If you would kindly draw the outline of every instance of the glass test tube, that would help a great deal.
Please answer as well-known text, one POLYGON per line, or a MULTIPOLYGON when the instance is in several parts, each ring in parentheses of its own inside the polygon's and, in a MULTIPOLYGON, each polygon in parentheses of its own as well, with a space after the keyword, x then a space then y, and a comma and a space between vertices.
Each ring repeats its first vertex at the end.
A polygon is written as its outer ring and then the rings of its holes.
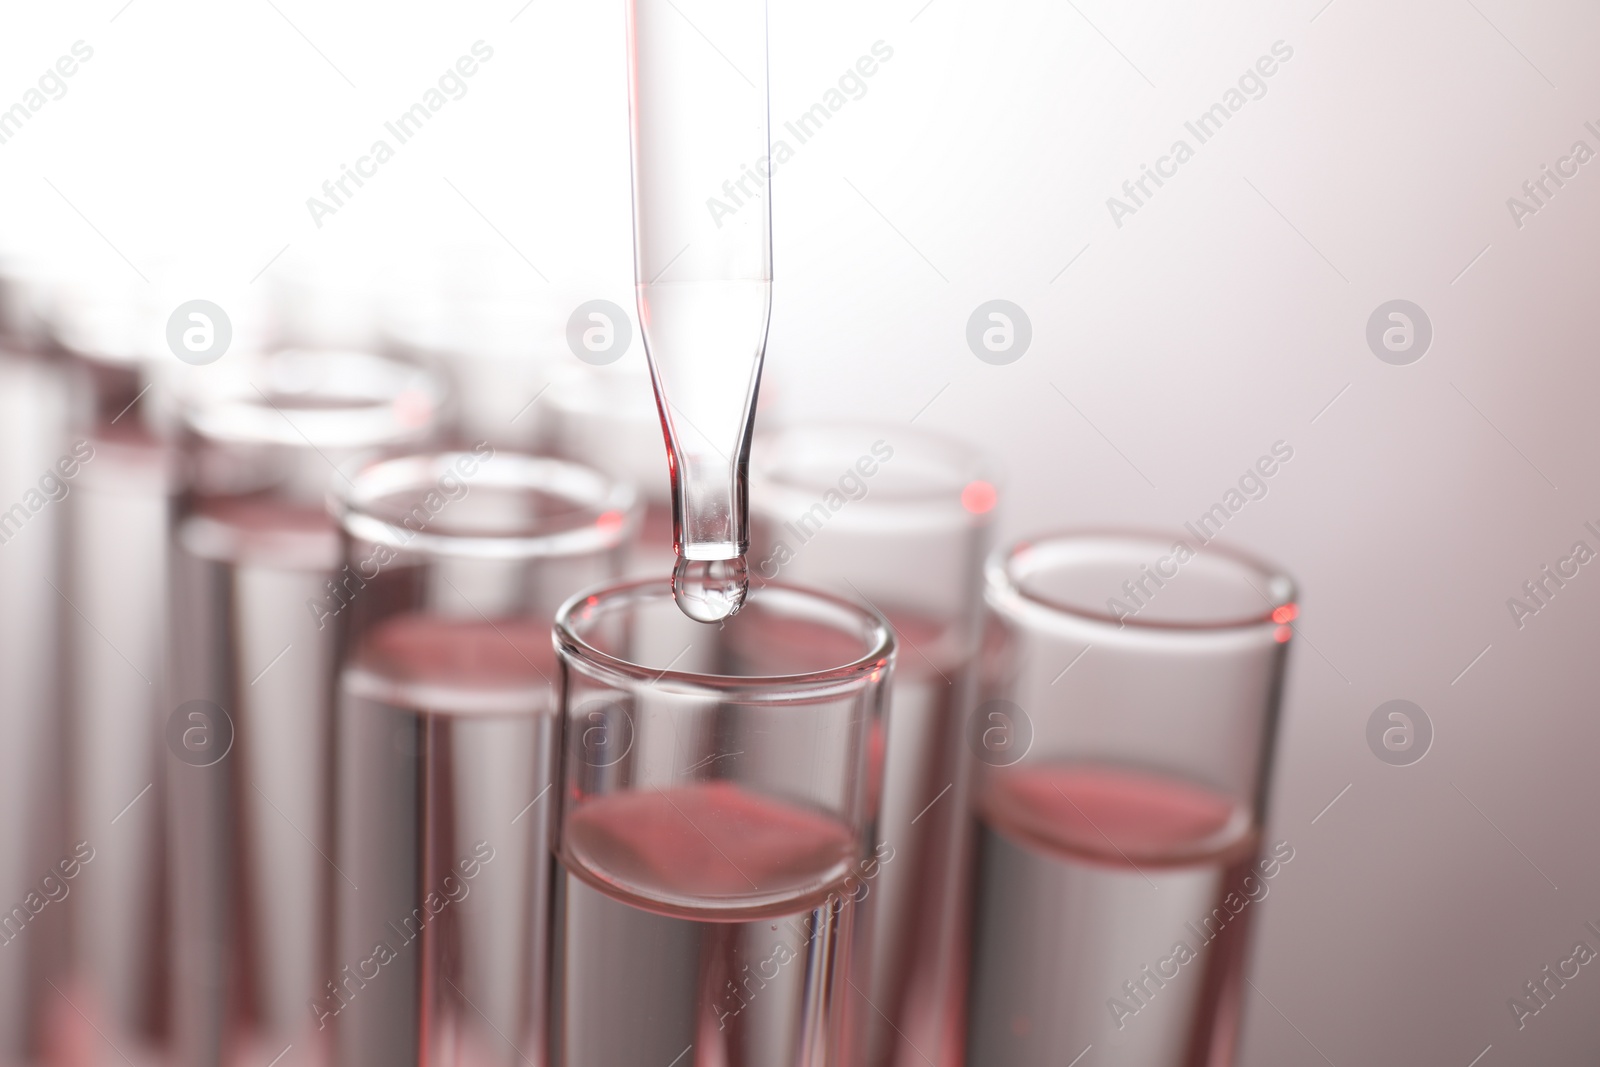
POLYGON ((359 576, 341 570, 338 530, 326 511, 325 493, 339 465, 370 449, 412 449, 430 441, 441 396, 434 378, 414 367, 361 353, 285 351, 261 359, 219 363, 182 416, 186 485, 175 532, 175 706, 167 728, 169 805, 169 882, 174 920, 174 1021, 177 1055, 186 1067, 268 1063, 279 1056, 278 1067, 326 1064, 326 1039, 311 1008, 334 964, 330 934, 333 891, 342 878, 332 864, 332 698, 339 618, 359 591, 359 576))
POLYGON ((68 733, 69 845, 83 844, 92 856, 75 881, 71 917, 71 1011, 66 1016, 70 1062, 101 1063, 132 1055, 142 1062, 164 1048, 169 994, 163 881, 165 764, 160 747, 169 694, 167 628, 170 527, 176 487, 175 448, 155 409, 165 390, 153 381, 154 363, 146 342, 151 311, 137 290, 102 285, 65 292, 57 308, 56 335, 67 352, 74 388, 73 477, 68 479, 65 596, 72 606, 66 629, 65 721, 68 733))
POLYGON ((61 981, 63 901, 72 888, 55 865, 72 857, 59 847, 67 834, 58 816, 65 798, 60 787, 61 738, 57 719, 60 626, 70 610, 52 584, 61 585, 59 547, 64 513, 58 502, 66 484, 57 465, 70 449, 67 426, 67 386, 60 365, 45 353, 31 285, 34 279, 21 262, 0 263, 0 600, 7 608, 0 616, 0 775, 0 957, 0 1063, 8 1067, 36 1062, 50 1040, 48 1021, 71 1014, 45 980, 61 981))
POLYGON ((351 606, 340 679, 337 860, 340 873, 337 954, 313 1004, 318 1020, 335 1028, 340 1067, 487 1067, 545 1063, 558 720, 557 669, 549 631, 558 606, 577 589, 616 577, 640 519, 633 490, 575 463, 485 450, 390 459, 364 468, 337 495, 348 569, 365 582, 351 606))
POLYGON ((563 760, 551 1063, 557 1067, 614 1067, 617 1063, 805 1067, 849 1063, 841 1017, 855 911, 883 866, 870 840, 877 755, 870 744, 895 655, 892 633, 876 613, 828 595, 772 584, 752 591, 743 611, 716 628, 701 626, 678 611, 668 581, 654 580, 611 586, 568 601, 557 618, 556 638, 562 673, 563 760))
POLYGON ((677 564, 673 581, 682 609, 701 621, 717 621, 738 609, 747 585, 747 462, 770 311, 771 275, 766 1, 762 0, 630 0, 628 6, 631 133, 636 285, 639 317, 670 457, 677 564))
POLYGON ((865 948, 859 955, 850 1015, 865 1031, 864 1063, 872 1066, 959 1063, 964 991, 968 845, 961 733, 971 694, 981 612, 982 568, 997 498, 976 451, 947 439, 903 426, 840 423, 802 426, 757 435, 752 462, 752 580, 758 584, 775 578, 827 589, 869 603, 891 621, 901 648, 884 723, 886 745, 877 841, 893 851, 867 903, 871 921, 856 934, 865 948))
POLYGON ((970 726, 979 837, 967 1062, 986 1067, 1055 1067, 1092 1043, 1096 1063, 1124 1067, 1222 1067, 1233 1062, 1248 927, 1291 846, 1258 858, 1282 678, 1295 610, 1293 582, 1273 568, 1215 545, 1196 546, 1155 536, 1084 533, 1043 538, 991 557, 985 577, 991 644, 986 640, 985 689, 970 726))

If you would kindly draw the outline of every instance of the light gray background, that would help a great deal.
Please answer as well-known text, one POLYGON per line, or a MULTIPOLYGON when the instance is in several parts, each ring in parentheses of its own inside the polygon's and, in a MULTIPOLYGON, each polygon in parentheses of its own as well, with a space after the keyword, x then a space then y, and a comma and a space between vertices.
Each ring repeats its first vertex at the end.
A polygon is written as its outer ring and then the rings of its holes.
MULTIPOLYGON (((891 3, 772 2, 772 107, 776 126, 806 109, 880 39, 895 55, 775 178, 776 285, 766 388, 785 414, 858 413, 950 430, 988 445, 1000 463, 1006 536, 1075 524, 1134 524, 1179 532, 1280 438, 1295 457, 1227 528, 1228 539, 1283 562, 1305 588, 1281 740, 1272 834, 1297 850, 1262 910, 1242 1061, 1250 1067, 1290 1064, 1589 1065, 1600 1052, 1600 967, 1589 966, 1519 1033, 1506 1001, 1600 922, 1600 865, 1592 787, 1600 738, 1594 719, 1600 564, 1590 565, 1519 631, 1505 601, 1600 522, 1593 399, 1599 159, 1517 228, 1505 200, 1600 124, 1600 10, 1573 1, 1413 0, 1121 4, 1102 0, 897 0, 891 3), (1116 227, 1104 203, 1280 39, 1294 57, 1145 207, 1116 227), (1394 697, 1420 704, 1435 726, 1432 752, 1411 767, 1386 766, 1366 746, 1368 715, 1394 697), (1410 367, 1381 363, 1364 342, 1372 309, 1401 297, 1425 308, 1435 329, 1431 351, 1410 367), (1031 316, 1032 348, 1007 367, 978 361, 963 336, 971 310, 989 299, 1013 300, 1031 316)), ((132 285, 162 260, 197 265, 218 291, 264 286, 298 260, 363 280, 362 249, 487 240, 549 300, 553 344, 572 307, 594 298, 632 307, 621 0, 312 4, 302 0, 96 0, 74 5, 8 5, 0 14, 0 108, 81 38, 96 54, 0 152, 0 225, 132 285), (495 57, 347 206, 315 228, 304 204, 480 37, 495 57)))

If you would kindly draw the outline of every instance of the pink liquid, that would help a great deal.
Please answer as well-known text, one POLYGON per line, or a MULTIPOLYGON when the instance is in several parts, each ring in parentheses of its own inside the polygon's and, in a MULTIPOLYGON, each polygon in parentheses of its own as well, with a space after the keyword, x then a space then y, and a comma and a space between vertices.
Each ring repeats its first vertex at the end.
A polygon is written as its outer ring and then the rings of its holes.
POLYGON ((1238 850, 1249 816, 1233 799, 1176 779, 1119 768, 1088 764, 1065 766, 1020 766, 1002 771, 980 800, 986 822, 1002 828, 1004 833, 1037 848, 1115 864, 1149 866, 1182 865, 1238 850))
POLYGON ((470 690, 496 690, 553 684, 558 672, 550 636, 550 623, 525 618, 486 620, 475 617, 447 619, 408 613, 385 621, 366 639, 356 659, 360 667, 397 685, 452 686, 470 690))
POLYGON ((761 797, 729 782, 711 782, 683 787, 613 793, 583 804, 568 820, 563 840, 568 867, 609 893, 642 907, 691 918, 757 917, 775 905, 786 915, 799 903, 819 896, 846 874, 856 851, 856 839, 846 826, 832 818, 761 797))
POLYGON ((1132 769, 1092 764, 1032 765, 993 771, 983 783, 976 804, 981 821, 967 1060, 983 1067, 1056 1067, 1092 1044, 1096 1063, 1129 1067, 1196 1067, 1231 1063, 1245 935, 1254 912, 1245 882, 1259 841, 1248 810, 1231 798, 1192 783, 1132 769))
POLYGON ((660 1063, 725 1067, 808 1067, 835 1062, 838 998, 854 911, 837 889, 860 850, 849 827, 824 815, 768 798, 726 781, 604 795, 577 809, 564 827, 562 853, 566 873, 558 923, 562 947, 557 963, 560 1038, 555 1062, 567 1067, 660 1063))

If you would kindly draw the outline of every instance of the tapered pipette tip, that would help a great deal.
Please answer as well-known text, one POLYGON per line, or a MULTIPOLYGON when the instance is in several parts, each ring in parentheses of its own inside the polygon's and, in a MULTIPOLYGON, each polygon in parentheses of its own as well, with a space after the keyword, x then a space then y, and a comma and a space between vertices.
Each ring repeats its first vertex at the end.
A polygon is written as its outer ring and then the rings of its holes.
POLYGON ((741 555, 730 559, 712 560, 697 560, 679 559, 673 573, 672 586, 677 607, 688 617, 702 623, 716 623, 736 614, 743 605, 748 591, 748 578, 745 558, 741 555))

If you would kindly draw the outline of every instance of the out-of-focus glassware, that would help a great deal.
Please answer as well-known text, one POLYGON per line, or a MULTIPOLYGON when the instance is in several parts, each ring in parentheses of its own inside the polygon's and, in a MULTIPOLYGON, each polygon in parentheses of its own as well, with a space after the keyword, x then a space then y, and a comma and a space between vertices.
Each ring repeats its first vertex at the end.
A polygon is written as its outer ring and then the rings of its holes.
POLYGON ((680 606, 699 621, 716 621, 737 610, 747 585, 744 554, 748 546, 747 463, 771 305, 770 173, 766 0, 629 0, 628 17, 636 287, 639 318, 671 461, 677 567, 673 579, 680 606))
POLYGON ((182 412, 184 484, 175 532, 174 706, 165 731, 169 794, 168 888, 173 907, 174 1039, 179 1062, 196 1067, 277 1062, 279 1067, 328 1063, 326 1039, 311 1008, 333 967, 331 928, 334 885, 343 879, 333 864, 333 690, 340 619, 360 589, 360 576, 342 568, 339 535, 324 498, 340 466, 373 449, 414 450, 431 442, 444 392, 431 373, 362 352, 283 351, 267 357, 217 363, 182 412))
POLYGON ((0 738, 0 812, 5 812, 0 831, 0 1064, 26 1064, 38 1060, 52 1040, 50 1019, 62 1019, 71 1012, 47 982, 63 982, 64 900, 73 887, 56 865, 73 858, 60 847, 66 836, 59 708, 60 632, 71 610, 61 597, 63 506, 76 465, 68 435, 67 383, 60 364, 47 354, 38 268, 24 256, 0 259, 0 603, 0 738))
POLYGON ((157 360, 179 361, 158 349, 162 323, 142 283, 130 278, 77 278, 59 290, 52 311, 52 328, 72 376, 73 414, 70 450, 76 468, 64 506, 67 521, 63 594, 72 607, 65 630, 65 713, 70 832, 63 848, 82 842, 94 853, 76 880, 70 914, 71 1011, 64 1014, 67 1045, 98 1063, 123 1052, 143 1060, 164 1048, 169 998, 163 860, 164 759, 160 745, 169 695, 167 630, 170 524, 176 489, 175 449, 158 410, 165 391, 158 381, 157 360))
POLYGON ((1040 538, 991 557, 985 578, 990 639, 985 645, 984 692, 968 727, 979 837, 967 1062, 985 1067, 1058 1067, 1091 1044, 1095 1063, 1131 1067, 1220 1066, 1233 1062, 1248 927, 1275 874, 1294 854, 1287 842, 1263 852, 1261 838, 1283 672, 1296 608, 1292 580, 1267 565, 1215 545, 1195 546, 1154 536, 1085 533, 1040 538))
POLYGON ((856 911, 885 866, 871 841, 878 757, 871 744, 895 654, 892 633, 877 613, 831 596, 773 584, 753 590, 741 613, 712 629, 681 614, 667 580, 612 585, 571 599, 557 617, 556 636, 562 674, 563 758, 551 1064, 566 1067, 685 1062, 793 1067, 855 1062, 841 1018, 856 911))
POLYGON ((337 1032, 337 1062, 344 1067, 485 1067, 545 1062, 559 720, 556 663, 549 632, 558 606, 581 587, 616 578, 640 520, 633 490, 581 465, 486 449, 390 459, 363 467, 336 495, 348 571, 361 579, 351 602, 341 671, 338 748, 338 951, 312 1007, 337 1032))
POLYGON ((867 903, 871 922, 862 924, 850 1015, 865 1032, 864 1065, 899 1065, 959 1063, 963 1008, 970 835, 964 813, 967 791, 960 736, 971 698, 981 610, 982 569, 997 497, 978 453, 965 445, 905 426, 838 423, 803 425, 757 435, 752 455, 752 580, 796 582, 869 603, 891 622, 900 648, 882 739, 885 747, 877 841, 894 852, 867 903))

